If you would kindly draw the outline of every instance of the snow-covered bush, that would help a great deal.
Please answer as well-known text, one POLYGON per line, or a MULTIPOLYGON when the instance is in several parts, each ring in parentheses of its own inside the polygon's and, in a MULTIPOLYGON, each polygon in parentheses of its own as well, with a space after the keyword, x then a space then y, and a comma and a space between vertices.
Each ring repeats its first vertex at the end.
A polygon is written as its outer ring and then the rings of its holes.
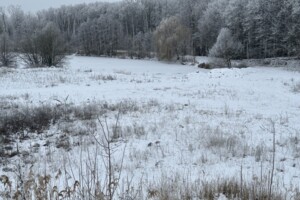
POLYGON ((236 58, 241 51, 242 49, 242 44, 234 38, 231 31, 227 28, 222 28, 219 34, 216 42, 209 52, 209 56, 213 57, 224 58, 228 67, 231 67, 231 59, 236 58))

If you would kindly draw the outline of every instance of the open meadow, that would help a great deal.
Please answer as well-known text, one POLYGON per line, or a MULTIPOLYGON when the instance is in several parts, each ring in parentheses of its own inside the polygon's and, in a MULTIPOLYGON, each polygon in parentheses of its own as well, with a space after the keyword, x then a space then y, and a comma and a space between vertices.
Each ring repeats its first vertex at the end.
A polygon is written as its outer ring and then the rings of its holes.
MULTIPOLYGON (((300 73, 283 68, 269 67, 228 68, 207 70, 188 65, 173 64, 149 60, 134 60, 124 59, 69 56, 66 68, 0 68, 0 177, 0 199, 17 199, 20 192, 28 199, 120 199, 124 200, 155 199, 165 200, 190 199, 269 199, 300 199, 300 73)), ((206 57, 197 57, 198 62, 205 61, 206 57)))

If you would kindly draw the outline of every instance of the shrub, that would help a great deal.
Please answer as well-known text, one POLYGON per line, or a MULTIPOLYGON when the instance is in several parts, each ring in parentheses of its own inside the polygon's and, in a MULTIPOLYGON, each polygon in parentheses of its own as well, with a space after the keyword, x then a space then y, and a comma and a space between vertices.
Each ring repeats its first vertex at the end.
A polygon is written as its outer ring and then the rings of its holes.
POLYGON ((63 103, 56 105, 46 104, 48 105, 32 106, 15 106, 6 108, 2 106, 6 105, 0 103, 0 108, 3 108, 2 112, 0 112, 0 134, 7 136, 11 134, 22 133, 25 131, 41 133, 43 131, 49 128, 50 125, 56 123, 60 120, 67 121, 71 121, 79 119, 84 120, 88 120, 95 119, 100 116, 110 111, 113 112, 117 111, 123 114, 130 112, 135 112, 139 110, 139 108, 136 102, 129 100, 125 100, 125 101, 112 104, 105 102, 93 102, 88 104, 84 104, 80 106, 76 106, 71 104, 63 103))
POLYGON ((21 47, 22 51, 21 58, 28 66, 33 67, 43 67, 45 66, 50 67, 54 66, 59 67, 64 63, 66 50, 65 42, 59 29, 55 24, 48 22, 45 27, 38 31, 37 28, 37 33, 30 35, 26 35, 21 42, 21 47))
POLYGON ((26 131, 37 132, 39 133, 45 129, 49 127, 50 124, 55 122, 62 116, 62 112, 49 105, 48 106, 32 107, 20 107, 16 109, 5 111, 0 113, 0 132, 4 135, 8 135, 26 131))
POLYGON ((72 110, 73 110, 74 114, 74 117, 79 119, 86 120, 94 119, 99 115, 101 115, 105 113, 105 111, 100 107, 102 106, 96 103, 89 103, 91 104, 86 104, 79 106, 74 106, 72 110))
POLYGON ((211 65, 208 63, 200 63, 198 66, 198 68, 209 69, 211 69, 211 65))

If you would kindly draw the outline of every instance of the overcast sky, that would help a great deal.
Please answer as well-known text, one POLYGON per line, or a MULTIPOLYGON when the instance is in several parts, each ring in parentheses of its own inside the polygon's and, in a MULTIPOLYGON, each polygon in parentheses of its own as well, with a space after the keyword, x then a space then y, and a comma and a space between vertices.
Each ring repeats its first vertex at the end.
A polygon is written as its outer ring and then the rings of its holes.
POLYGON ((0 0, 0 7, 6 7, 10 5, 20 5, 24 11, 28 11, 33 12, 40 10, 45 9, 52 7, 57 8, 55 7, 59 7, 62 5, 68 5, 82 3, 90 3, 98 1, 111 2, 122 1, 120 0, 0 0))

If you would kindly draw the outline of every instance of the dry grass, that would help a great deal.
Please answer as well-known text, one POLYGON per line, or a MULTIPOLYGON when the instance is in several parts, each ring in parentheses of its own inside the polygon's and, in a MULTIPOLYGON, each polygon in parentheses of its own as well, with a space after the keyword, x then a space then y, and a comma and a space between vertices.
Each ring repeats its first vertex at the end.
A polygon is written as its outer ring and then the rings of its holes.
POLYGON ((293 92, 296 93, 300 93, 300 82, 293 84, 292 89, 293 92))
MULTIPOLYGON (((197 199, 214 200, 221 196, 234 200, 235 199, 252 200, 257 199, 264 200, 268 199, 268 189, 265 183, 262 184, 256 181, 250 182, 251 183, 244 182, 242 183, 234 178, 230 179, 221 179, 216 177, 211 181, 201 181, 201 178, 194 182, 183 178, 179 175, 172 178, 163 177, 155 184, 148 187, 147 192, 147 199, 170 200, 186 200, 197 199)), ((271 195, 271 200, 282 200, 286 198, 286 194, 275 191, 271 195)), ((298 195, 298 191, 294 191, 294 195, 298 195)))
POLYGON ((107 75, 97 74, 99 75, 95 74, 91 76, 90 79, 98 81, 102 80, 103 81, 112 81, 117 80, 117 77, 112 75, 107 75))
POLYGON ((11 104, 11 107, 4 102, 0 103, 0 108, 3 107, 3 110, 0 114, 0 133, 3 135, 8 135, 12 134, 21 133, 25 131, 32 132, 40 133, 45 130, 49 128, 49 126, 60 121, 88 120, 94 119, 108 112, 114 112, 119 111, 123 114, 130 112, 136 112, 140 109, 137 103, 133 101, 129 100, 124 101, 113 104, 106 102, 96 102, 88 103, 78 106, 65 102, 60 102, 56 105, 47 104, 43 105, 33 106, 19 105, 11 104))

